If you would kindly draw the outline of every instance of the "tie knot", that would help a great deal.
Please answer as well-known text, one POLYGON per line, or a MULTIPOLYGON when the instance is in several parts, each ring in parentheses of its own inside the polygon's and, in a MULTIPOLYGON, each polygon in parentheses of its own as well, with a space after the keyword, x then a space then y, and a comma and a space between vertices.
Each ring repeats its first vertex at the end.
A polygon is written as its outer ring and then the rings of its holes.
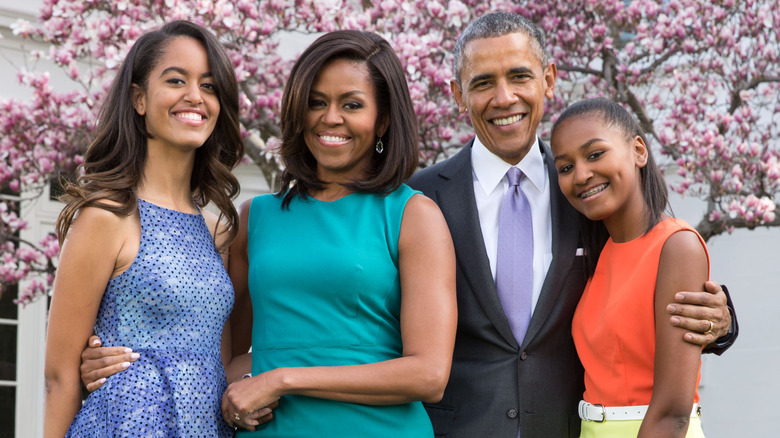
POLYGON ((510 186, 518 186, 521 179, 523 175, 522 171, 518 168, 513 166, 507 171, 507 175, 509 182, 510 186))

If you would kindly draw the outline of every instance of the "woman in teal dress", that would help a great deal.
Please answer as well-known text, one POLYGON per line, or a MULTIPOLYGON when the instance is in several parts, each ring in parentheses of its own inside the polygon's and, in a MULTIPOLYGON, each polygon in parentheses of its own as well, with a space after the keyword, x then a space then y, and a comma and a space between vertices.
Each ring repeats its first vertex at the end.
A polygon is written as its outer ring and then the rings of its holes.
MULTIPOLYGON (((239 236, 231 247, 229 270, 236 292, 236 305, 231 316, 233 351, 247 351, 252 346, 251 377, 235 380, 224 393, 222 409, 225 420, 240 428, 237 437, 261 437, 432 437, 432 427, 421 402, 440 400, 449 376, 456 324, 454 251, 444 217, 432 201, 402 183, 417 167, 417 126, 401 64, 387 42, 377 35, 358 31, 339 31, 323 35, 304 52, 294 66, 283 96, 281 154, 285 168, 279 193, 259 196, 241 205, 239 236), (278 401, 272 420, 260 426, 257 417, 268 413, 261 408, 278 401)), ((236 359, 228 375, 239 376, 249 371, 236 359)))

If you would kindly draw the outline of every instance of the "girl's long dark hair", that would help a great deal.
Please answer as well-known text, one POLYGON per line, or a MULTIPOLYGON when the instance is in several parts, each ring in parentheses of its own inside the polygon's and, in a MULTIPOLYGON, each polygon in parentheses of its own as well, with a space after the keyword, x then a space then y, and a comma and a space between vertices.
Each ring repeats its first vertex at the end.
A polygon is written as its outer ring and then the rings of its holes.
POLYGON ((188 21, 174 21, 157 30, 146 33, 138 39, 129 52, 117 73, 100 111, 95 136, 84 155, 83 174, 74 182, 65 184, 64 193, 59 199, 67 204, 57 219, 56 229, 62 245, 74 217, 80 209, 92 206, 102 208, 119 215, 131 215, 137 207, 136 189, 142 178, 148 139, 144 118, 135 111, 131 100, 133 84, 146 90, 149 75, 159 61, 171 40, 178 37, 185 37, 197 40, 205 47, 220 106, 220 112, 213 132, 206 141, 196 152, 190 186, 194 202, 201 207, 213 201, 220 211, 219 220, 227 219, 229 237, 220 249, 224 249, 236 236, 238 229, 238 215, 232 201, 239 191, 239 183, 231 171, 244 155, 244 148, 240 133, 238 113, 238 87, 232 63, 224 49, 214 35, 202 27, 188 21))
MULTIPOLYGON (((588 115, 598 115, 604 124, 623 133, 628 141, 638 136, 642 139, 647 146, 647 161, 644 167, 640 168, 640 174, 641 188, 645 205, 645 212, 647 224, 645 233, 649 232, 660 220, 663 213, 668 207, 668 190, 662 174, 654 159, 644 132, 639 124, 625 108, 610 100, 602 98, 594 98, 580 101, 570 106, 562 112, 553 127, 553 132, 566 119, 588 115)), ((602 221, 582 220, 582 233, 583 245, 587 251, 586 262, 586 270, 590 277, 595 270, 599 255, 609 235, 602 221)))

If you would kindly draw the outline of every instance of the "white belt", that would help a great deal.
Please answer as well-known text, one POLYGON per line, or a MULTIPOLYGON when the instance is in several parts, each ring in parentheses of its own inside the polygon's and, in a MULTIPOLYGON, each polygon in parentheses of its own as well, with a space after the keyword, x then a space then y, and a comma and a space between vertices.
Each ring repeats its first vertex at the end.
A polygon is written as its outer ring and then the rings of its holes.
MULTIPOLYGON (((579 402, 578 412, 581 419, 586 421, 603 422, 609 420, 609 421, 642 420, 647 411, 649 405, 613 407, 606 407, 602 405, 588 403, 583 400, 579 402)), ((701 406, 698 404, 694 404, 691 413, 691 417, 699 417, 701 414, 701 406)))

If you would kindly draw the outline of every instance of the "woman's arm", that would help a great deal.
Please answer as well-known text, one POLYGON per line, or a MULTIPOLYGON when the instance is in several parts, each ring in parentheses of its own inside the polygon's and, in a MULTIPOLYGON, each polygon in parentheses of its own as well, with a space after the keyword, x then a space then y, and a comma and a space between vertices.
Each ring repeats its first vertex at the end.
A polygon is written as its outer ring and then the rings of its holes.
POLYGON ((240 356, 248 352, 251 345, 252 324, 253 318, 251 303, 248 287, 248 248, 247 244, 249 211, 252 199, 243 202, 239 207, 239 231, 237 237, 231 244, 229 250, 229 261, 227 270, 233 284, 235 295, 235 302, 230 318, 231 349, 233 357, 240 356))
MULTIPOLYGON (((214 238, 216 248, 220 248, 225 244, 228 237, 226 224, 220 223, 217 215, 204 209, 200 212, 208 228, 210 233, 214 238)), ((230 364, 232 358, 231 345, 231 335, 230 320, 228 320, 223 328, 220 347, 221 356, 224 368, 227 369, 230 364)), ((220 252, 225 269, 228 270, 229 258, 229 250, 224 250, 220 252)))
POLYGON ((251 353, 247 353, 232 358, 230 369, 226 370, 227 383, 229 384, 241 380, 249 373, 251 373, 252 355, 251 353))
MULTIPOLYGON (((48 325, 45 365, 46 395, 44 436, 62 438, 81 405, 80 355, 92 333, 97 313, 108 280, 127 268, 134 258, 132 241, 126 236, 133 232, 131 221, 99 208, 86 208, 81 210, 71 226, 62 248, 53 289, 48 325)), ((140 237, 140 228, 136 232, 140 237)))
POLYGON ((243 418, 246 414, 287 394, 295 394, 356 403, 373 404, 396 404, 419 400, 435 402, 441 398, 449 377, 457 319, 455 291, 455 261, 453 245, 445 220, 435 203, 421 195, 415 195, 407 203, 402 221, 399 243, 399 268, 401 284, 401 333, 403 345, 402 357, 372 364, 326 367, 280 368, 231 384, 223 397, 223 414, 230 423, 235 412, 243 418))
POLYGON ((231 348, 231 342, 230 321, 229 318, 224 326, 222 334, 220 348, 223 365, 224 369, 227 371, 230 366, 233 359, 231 348))
POLYGON ((702 347, 684 341, 683 336, 687 330, 670 325, 665 308, 679 290, 698 291, 703 290, 709 275, 709 262, 705 250, 697 236, 693 232, 683 231, 671 235, 664 245, 660 258, 655 295, 655 307, 656 343, 653 392, 649 408, 640 428, 639 437, 684 437, 688 429, 696 388, 702 347))

